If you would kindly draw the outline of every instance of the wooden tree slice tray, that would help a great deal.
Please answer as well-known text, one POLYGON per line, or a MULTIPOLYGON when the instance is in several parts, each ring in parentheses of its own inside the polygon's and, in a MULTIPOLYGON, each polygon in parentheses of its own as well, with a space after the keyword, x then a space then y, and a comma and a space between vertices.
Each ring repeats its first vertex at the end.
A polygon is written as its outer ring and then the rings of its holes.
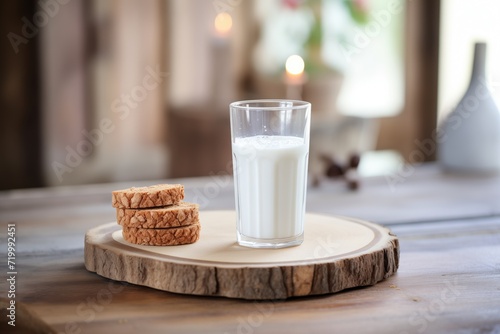
POLYGON ((301 246, 279 249, 254 249, 239 246, 236 242, 236 216, 234 211, 201 211, 200 218, 202 228, 199 242, 188 245, 159 247, 134 245, 123 240, 120 226, 115 223, 110 223, 88 230, 85 239, 85 265, 88 270, 108 278, 177 293, 250 299, 285 299, 290 297, 326 294, 354 287, 372 285, 394 274, 398 270, 399 256, 399 245, 397 237, 384 227, 372 223, 351 218, 306 214, 304 241, 301 246))

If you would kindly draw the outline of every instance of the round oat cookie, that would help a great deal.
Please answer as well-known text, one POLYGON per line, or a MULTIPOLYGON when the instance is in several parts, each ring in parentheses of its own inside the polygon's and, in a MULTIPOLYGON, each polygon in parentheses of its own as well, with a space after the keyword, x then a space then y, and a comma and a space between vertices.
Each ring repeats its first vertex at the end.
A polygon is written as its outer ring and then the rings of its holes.
POLYGON ((150 209, 129 209, 117 208, 117 211, 116 215, 118 224, 129 227, 148 228, 166 228, 192 225, 200 222, 199 221, 199 217, 198 204, 185 202, 181 202, 175 205, 165 207, 150 209))
POLYGON ((125 240, 131 243, 142 245, 157 246, 169 246, 191 244, 195 242, 199 239, 201 227, 200 224, 193 224, 193 225, 162 229, 147 229, 123 226, 122 234, 124 239, 125 240))
POLYGON ((145 187, 134 187, 126 189, 114 191, 112 193, 112 206, 116 208, 127 208, 131 209, 138 208, 149 208, 162 207, 179 203, 184 199, 184 186, 180 184, 161 184, 145 187))

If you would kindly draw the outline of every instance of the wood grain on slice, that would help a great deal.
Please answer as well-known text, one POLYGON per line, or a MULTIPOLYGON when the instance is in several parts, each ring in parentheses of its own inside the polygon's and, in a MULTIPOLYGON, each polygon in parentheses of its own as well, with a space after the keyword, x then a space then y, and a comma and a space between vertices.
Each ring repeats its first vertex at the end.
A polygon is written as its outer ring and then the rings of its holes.
POLYGON ((399 262, 399 246, 397 237, 381 226, 363 221, 307 214, 305 240, 301 246, 282 249, 249 249, 235 244, 234 225, 234 213, 222 211, 200 212, 200 220, 203 225, 203 231, 200 239, 196 244, 172 247, 152 247, 131 245, 119 240, 119 227, 114 222, 87 231, 85 242, 85 264, 87 269, 105 277, 178 293, 261 300, 282 299, 298 296, 318 295, 336 292, 349 288, 372 285, 392 275, 397 271, 399 262))
POLYGON ((195 224, 199 222, 198 204, 183 202, 177 203, 179 204, 160 208, 148 209, 127 209, 117 208, 117 221, 121 226, 144 228, 166 228, 184 226, 195 224))
POLYGON ((139 208, 148 208, 161 207, 176 204, 184 199, 184 186, 180 184, 161 184, 145 187, 134 187, 126 189, 113 191, 112 194, 112 206, 116 208, 128 208, 132 209, 139 208))

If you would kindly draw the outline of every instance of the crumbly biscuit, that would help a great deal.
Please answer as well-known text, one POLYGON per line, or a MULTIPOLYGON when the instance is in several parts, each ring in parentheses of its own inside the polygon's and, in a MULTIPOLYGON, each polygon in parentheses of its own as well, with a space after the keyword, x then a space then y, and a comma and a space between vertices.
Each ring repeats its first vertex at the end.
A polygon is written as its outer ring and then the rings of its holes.
POLYGON ((198 204, 183 202, 178 203, 178 204, 165 207, 150 209, 127 209, 117 208, 117 221, 121 226, 144 228, 165 228, 185 226, 199 223, 199 217, 198 204))
POLYGON ((141 245, 160 246, 170 246, 188 244, 194 243, 199 239, 201 227, 200 224, 193 224, 193 225, 162 229, 147 229, 123 226, 122 234, 124 239, 128 242, 141 245))
POLYGON ((147 208, 162 207, 179 203, 184 199, 184 186, 179 184, 162 184, 146 187, 133 187, 128 189, 113 191, 112 194, 112 206, 116 208, 136 209, 137 208, 147 208))

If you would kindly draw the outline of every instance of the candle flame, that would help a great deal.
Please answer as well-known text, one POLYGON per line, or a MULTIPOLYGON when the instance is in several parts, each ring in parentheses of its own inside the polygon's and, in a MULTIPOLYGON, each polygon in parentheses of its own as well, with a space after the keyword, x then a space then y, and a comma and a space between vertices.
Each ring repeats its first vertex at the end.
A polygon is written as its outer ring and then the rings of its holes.
POLYGON ((230 31, 232 27, 232 18, 228 13, 222 12, 217 15, 214 23, 216 32, 221 35, 227 35, 230 31))
POLYGON ((287 73, 291 74, 292 75, 300 75, 304 72, 305 64, 303 58, 298 55, 292 55, 287 58, 285 66, 287 73))

